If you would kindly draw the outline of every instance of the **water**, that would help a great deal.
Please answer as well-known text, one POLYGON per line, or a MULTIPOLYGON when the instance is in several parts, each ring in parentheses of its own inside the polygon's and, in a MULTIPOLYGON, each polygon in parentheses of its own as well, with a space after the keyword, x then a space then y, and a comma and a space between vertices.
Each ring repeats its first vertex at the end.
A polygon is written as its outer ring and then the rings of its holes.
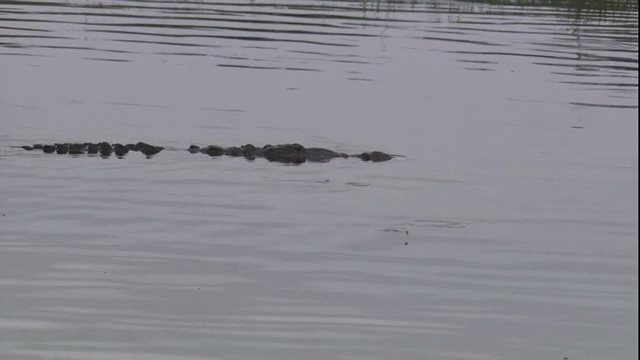
POLYGON ((549 359, 636 359, 638 355, 638 2, 612 1, 581 2, 325 1, 66 1, 0 1, 0 359, 549 359), (381 150, 406 156, 375 165, 352 159, 296 166, 187 154, 188 144, 250 144, 298 142, 348 152, 381 150), (143 141, 169 148, 151 159, 131 153, 125 159, 44 155, 13 147, 36 143, 103 140, 122 143, 143 141))

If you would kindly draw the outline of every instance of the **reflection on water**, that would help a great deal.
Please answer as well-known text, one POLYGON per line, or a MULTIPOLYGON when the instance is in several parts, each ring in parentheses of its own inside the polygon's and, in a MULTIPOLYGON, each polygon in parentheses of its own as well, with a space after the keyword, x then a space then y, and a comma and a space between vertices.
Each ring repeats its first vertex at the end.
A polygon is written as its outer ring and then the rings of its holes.
POLYGON ((594 360, 638 358, 638 21, 636 1, 503 1, 150 0, 146 1, 94 0, 0 1, 0 359, 442 359, 594 360), (343 158, 329 163, 282 166, 265 161, 193 156, 184 150, 191 144, 299 143, 353 153, 376 149, 404 156, 378 165, 343 158), (19 145, 60 142, 98 142, 106 140, 130 143, 141 141, 168 147, 152 159, 127 155, 124 159, 55 155, 23 151, 19 145))
MULTIPOLYGON (((585 89, 616 94, 622 98, 599 104, 575 104, 582 105, 636 107, 638 18, 636 1, 579 1, 522 1, 451 2, 447 1, 288 1, 274 2, 150 1, 54 1, 41 2, 5 1, 0 4, 2 36, 0 42, 2 55, 53 56, 53 50, 68 50, 92 60, 124 62, 140 60, 145 54, 168 56, 199 56, 213 58, 217 66, 268 70, 323 71, 329 62, 365 66, 385 60, 371 57, 359 49, 361 38, 377 38, 383 45, 386 37, 399 36, 406 39, 409 47, 423 47, 455 53, 465 69, 476 71, 493 71, 508 57, 527 57, 532 63, 552 67, 557 81, 583 85, 585 89), (438 46, 437 42, 463 43, 469 46, 438 46)), ((371 80, 365 75, 352 74, 352 80, 371 80)))

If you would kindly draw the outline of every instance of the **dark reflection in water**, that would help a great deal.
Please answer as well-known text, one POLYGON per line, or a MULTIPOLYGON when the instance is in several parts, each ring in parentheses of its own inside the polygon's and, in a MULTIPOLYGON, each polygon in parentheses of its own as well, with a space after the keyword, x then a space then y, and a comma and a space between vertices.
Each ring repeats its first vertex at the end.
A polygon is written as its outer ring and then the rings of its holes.
POLYGON ((611 14, 620 13, 625 17, 624 13, 629 13, 637 12, 638 6, 637 0, 492 0, 478 1, 460 0, 466 2, 485 3, 495 5, 516 5, 526 7, 547 7, 561 9, 567 11, 567 16, 572 17, 580 17, 585 16, 599 18, 604 18, 611 14))
MULTIPOLYGON (((536 64, 552 67, 560 82, 580 84, 589 89, 600 88, 628 94, 629 102, 615 106, 636 106, 638 22, 636 1, 564 1, 556 0, 504 1, 282 1, 278 2, 228 1, 86 1, 68 0, 64 1, 4 1, 0 3, 0 55, 52 56, 54 51, 72 51, 87 59, 110 61, 135 61, 137 56, 148 54, 167 56, 201 56, 215 58, 218 66, 268 70, 323 71, 327 63, 356 63, 364 65, 380 62, 361 49, 362 39, 396 37, 408 39, 408 46, 452 53, 466 70, 493 71, 500 68, 502 60, 512 57, 524 57, 536 64)), ((372 80, 365 77, 349 77, 355 80, 372 80)))

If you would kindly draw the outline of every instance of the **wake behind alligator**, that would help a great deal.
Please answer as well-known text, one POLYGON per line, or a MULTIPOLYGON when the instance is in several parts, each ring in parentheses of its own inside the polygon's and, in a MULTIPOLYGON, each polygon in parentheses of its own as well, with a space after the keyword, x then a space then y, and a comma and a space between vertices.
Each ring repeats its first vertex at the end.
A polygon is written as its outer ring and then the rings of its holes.
MULTIPOLYGON (((334 159, 357 158, 364 161, 381 162, 390 160, 399 155, 393 155, 380 151, 365 152, 351 155, 323 148, 311 147, 307 148, 299 144, 266 145, 260 148, 250 144, 240 146, 224 147, 213 145, 203 146, 191 145, 186 151, 195 154, 204 154, 214 157, 226 156, 235 157, 242 157, 251 161, 261 157, 272 162, 291 164, 299 164, 307 162, 328 162, 334 159)), ((164 147, 151 145, 143 142, 125 145, 117 143, 99 142, 101 143, 69 143, 39 144, 19 147, 28 151, 41 151, 47 154, 57 154, 62 155, 67 154, 76 156, 87 155, 98 155, 104 159, 114 155, 119 158, 124 158, 129 152, 139 152, 150 158, 162 151, 164 147)))

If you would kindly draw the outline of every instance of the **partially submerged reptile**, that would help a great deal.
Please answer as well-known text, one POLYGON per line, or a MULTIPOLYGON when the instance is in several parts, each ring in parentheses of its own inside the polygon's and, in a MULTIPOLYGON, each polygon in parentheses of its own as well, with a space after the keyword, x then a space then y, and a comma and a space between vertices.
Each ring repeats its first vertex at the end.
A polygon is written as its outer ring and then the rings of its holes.
POLYGON ((41 150, 45 153, 68 154, 74 155, 91 154, 98 154, 103 157, 108 157, 114 154, 119 157, 122 157, 130 151, 140 152, 148 156, 152 156, 158 153, 164 149, 163 147, 155 146, 140 142, 136 144, 129 144, 125 145, 119 144, 111 144, 107 142, 101 142, 99 143, 70 143, 40 144, 36 144, 32 146, 21 146, 22 149, 30 151, 35 150, 41 150))
MULTIPOLYGON (((379 162, 387 161, 397 156, 378 151, 374 151, 351 155, 323 148, 317 148, 313 147, 307 148, 299 144, 267 145, 260 148, 250 144, 240 146, 224 147, 213 145, 201 147, 192 144, 187 150, 191 153, 202 153, 215 157, 222 156, 243 157, 249 160, 253 160, 257 158, 264 158, 269 161, 292 164, 298 164, 306 162, 327 162, 336 158, 358 158, 364 161, 379 162)), ((37 150, 52 154, 68 154, 72 155, 93 154, 109 158, 112 154, 121 158, 131 151, 138 152, 150 157, 162 151, 165 147, 155 146, 141 142, 123 145, 116 143, 101 142, 99 143, 71 143, 37 144, 30 146, 21 146, 20 148, 30 151, 37 150)))
POLYGON ((380 162, 390 160, 395 156, 379 151, 375 151, 358 154, 350 155, 323 148, 306 148, 299 144, 267 145, 263 147, 256 147, 250 143, 239 147, 235 147, 224 148, 219 146, 213 145, 202 147, 191 145, 188 150, 192 153, 204 153, 214 157, 226 155, 236 157, 244 157, 250 160, 257 158, 266 158, 268 161, 286 163, 323 162, 327 162, 336 158, 347 158, 352 157, 359 158, 364 161, 380 162))

